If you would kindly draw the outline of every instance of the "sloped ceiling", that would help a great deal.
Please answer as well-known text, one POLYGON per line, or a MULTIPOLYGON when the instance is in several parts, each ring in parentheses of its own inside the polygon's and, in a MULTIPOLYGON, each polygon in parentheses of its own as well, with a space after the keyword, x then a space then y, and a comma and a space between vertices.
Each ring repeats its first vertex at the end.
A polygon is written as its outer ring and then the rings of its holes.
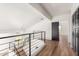
POLYGON ((39 22, 42 16, 38 14, 38 12, 37 11, 33 9, 34 8, 29 5, 30 4, 18 3, 20 4, 16 3, 15 4, 13 3, 9 4, 11 3, 7 4, 9 3, 5 4, 1 3, 3 4, 0 4, 0 33, 11 32, 15 32, 25 29, 23 28, 27 29, 36 23, 39 22))
POLYGON ((51 19, 51 17, 59 15, 66 13, 70 13, 71 11, 71 10, 73 3, 31 3, 31 5, 41 12, 43 14, 48 18, 51 19))

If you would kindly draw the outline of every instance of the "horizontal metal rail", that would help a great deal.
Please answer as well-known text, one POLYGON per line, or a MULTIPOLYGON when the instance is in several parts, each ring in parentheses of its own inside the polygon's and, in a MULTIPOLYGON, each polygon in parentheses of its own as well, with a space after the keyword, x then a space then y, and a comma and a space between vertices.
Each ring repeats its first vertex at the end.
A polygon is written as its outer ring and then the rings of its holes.
POLYGON ((39 32, 29 33, 17 35, 8 36, 4 37, 0 37, 0 39, 12 38, 12 37, 23 36, 31 34, 32 35, 33 34, 37 34, 45 31, 43 31, 39 32))
MULTIPOLYGON (((31 48, 34 46, 31 46, 31 40, 34 39, 40 38, 40 40, 44 40, 45 43, 45 38, 46 34, 45 31, 41 31, 39 32, 29 33, 17 35, 8 36, 4 37, 0 37, 1 41, 3 39, 10 38, 22 36, 25 36, 25 37, 26 38, 20 39, 17 40, 16 38, 13 39, 16 39, 16 40, 8 42, 0 44, 0 46, 7 45, 8 43, 9 47, 5 48, 0 50, 0 52, 8 49, 13 49, 14 48, 15 49, 21 45, 23 45, 21 47, 23 48, 26 44, 27 40, 28 42, 29 54, 30 57, 31 55, 31 48), (10 44, 13 44, 15 46, 10 46, 10 44), (40 33, 40 35, 36 35, 39 34, 40 33), (17 44, 14 43, 17 42, 17 44), (28 34, 28 37, 26 37, 27 36, 28 34), (33 35, 33 36, 32 37, 32 35, 33 35), (39 36, 41 37, 38 37, 39 36), (21 41, 22 41, 22 42, 21 43, 21 41)), ((2 55, 6 55, 12 52, 13 51, 15 50, 11 50, 9 53, 5 53, 2 55)), ((33 45, 34 45, 34 44, 33 43, 33 45)), ((25 47, 25 49, 26 49, 26 48, 25 47)))

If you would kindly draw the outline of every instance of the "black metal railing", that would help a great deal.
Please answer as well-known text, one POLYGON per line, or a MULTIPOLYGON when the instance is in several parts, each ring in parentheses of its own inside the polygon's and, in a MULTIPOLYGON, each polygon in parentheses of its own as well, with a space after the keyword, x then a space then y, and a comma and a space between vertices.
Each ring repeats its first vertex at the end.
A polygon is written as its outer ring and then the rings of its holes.
MULTIPOLYGON (((11 52, 15 52, 16 48, 23 48, 26 44, 28 40, 29 56, 31 56, 31 48, 32 46, 31 46, 31 41, 32 39, 40 38, 42 40, 45 42, 46 37, 45 36, 46 36, 46 34, 45 31, 35 32, 33 33, 20 34, 20 35, 12 35, 12 36, 0 37, 0 40, 4 40, 5 41, 5 43, 0 43, 0 47, 5 47, 3 49, 0 49, 0 52, 2 52, 2 53, 0 53, 2 56, 5 56, 8 55, 9 53, 11 53, 11 52), (23 37, 23 39, 16 39, 17 37, 23 37), (12 37, 14 40, 7 42, 5 40, 9 41, 8 40, 11 40, 12 37), (4 51, 9 51, 9 50, 12 50, 10 52, 4 52, 4 51), (38 36, 40 36, 38 37, 38 36), (8 38, 10 38, 8 39, 8 38), (39 35, 38 35, 39 34, 39 35), (6 47, 5 46, 6 46, 6 47)), ((16 54, 16 53, 15 54, 16 54)))

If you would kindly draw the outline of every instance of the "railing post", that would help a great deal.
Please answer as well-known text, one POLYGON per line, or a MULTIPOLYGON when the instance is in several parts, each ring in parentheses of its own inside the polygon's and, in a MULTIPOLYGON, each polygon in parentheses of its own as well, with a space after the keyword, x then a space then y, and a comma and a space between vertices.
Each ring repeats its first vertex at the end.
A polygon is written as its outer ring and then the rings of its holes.
POLYGON ((29 56, 31 56, 31 34, 29 34, 29 56))

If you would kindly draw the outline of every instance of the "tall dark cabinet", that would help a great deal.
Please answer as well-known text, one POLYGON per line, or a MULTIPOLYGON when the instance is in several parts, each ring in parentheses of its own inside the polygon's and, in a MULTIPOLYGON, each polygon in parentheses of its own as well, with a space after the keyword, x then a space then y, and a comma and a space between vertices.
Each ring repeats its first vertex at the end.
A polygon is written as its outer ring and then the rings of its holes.
POLYGON ((79 9, 78 7, 72 16, 72 44, 74 45, 72 45, 74 50, 76 51, 78 56, 79 56, 79 9))

